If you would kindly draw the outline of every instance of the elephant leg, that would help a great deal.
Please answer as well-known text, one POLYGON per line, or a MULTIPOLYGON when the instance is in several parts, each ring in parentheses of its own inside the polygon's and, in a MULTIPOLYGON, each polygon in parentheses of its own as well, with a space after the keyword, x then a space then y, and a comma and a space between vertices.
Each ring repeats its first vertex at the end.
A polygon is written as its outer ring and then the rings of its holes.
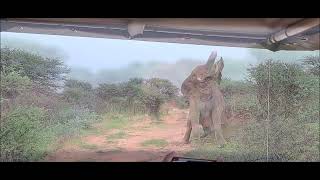
POLYGON ((189 143, 189 141, 192 129, 192 123, 190 119, 188 119, 187 126, 187 130, 186 131, 183 139, 184 143, 189 143))
POLYGON ((204 138, 205 137, 209 134, 210 129, 207 125, 206 127, 206 121, 203 111, 202 112, 200 108, 200 113, 199 122, 203 129, 204 133, 204 134, 200 136, 200 138, 204 138))
POLYGON ((215 128, 215 132, 214 130, 216 141, 217 141, 219 145, 223 145, 227 142, 226 141, 223 136, 221 128, 217 128, 216 130, 215 128))
POLYGON ((207 104, 209 103, 205 103, 203 107, 200 112, 201 112, 200 118, 201 120, 201 124, 203 128, 204 134, 202 137, 205 137, 212 133, 212 128, 211 130, 212 124, 212 118, 211 116, 212 112, 212 108, 207 104))
POLYGON ((223 145, 227 142, 226 141, 223 135, 222 130, 221 120, 222 116, 222 111, 216 111, 212 113, 212 118, 213 128, 215 136, 215 138, 219 145, 223 145))
POLYGON ((199 119, 200 113, 198 105, 197 100, 190 100, 190 107, 189 114, 187 122, 187 128, 184 137, 184 143, 189 143, 190 138, 192 129, 195 122, 199 123, 199 119))
POLYGON ((204 118, 201 123, 204 133, 201 137, 202 138, 206 137, 207 136, 212 133, 210 126, 211 126, 210 124, 211 118, 209 117, 210 118, 206 117, 208 118, 204 118))
POLYGON ((208 136, 211 132, 209 127, 205 127, 203 128, 204 132, 204 134, 200 137, 203 138, 204 138, 208 136))

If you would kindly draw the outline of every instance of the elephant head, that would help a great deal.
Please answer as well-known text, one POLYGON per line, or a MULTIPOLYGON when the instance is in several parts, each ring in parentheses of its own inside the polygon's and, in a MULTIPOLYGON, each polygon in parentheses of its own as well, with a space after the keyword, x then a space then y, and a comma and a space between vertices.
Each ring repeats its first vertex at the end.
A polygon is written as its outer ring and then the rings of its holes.
POLYGON ((217 52, 213 51, 209 57, 206 64, 200 65, 195 68, 182 84, 181 91, 184 96, 188 97, 195 93, 200 89, 205 87, 208 86, 214 82, 220 84, 221 79, 222 75, 221 73, 224 67, 224 63, 222 57, 221 57, 219 61, 215 63, 215 61, 217 58, 217 52))

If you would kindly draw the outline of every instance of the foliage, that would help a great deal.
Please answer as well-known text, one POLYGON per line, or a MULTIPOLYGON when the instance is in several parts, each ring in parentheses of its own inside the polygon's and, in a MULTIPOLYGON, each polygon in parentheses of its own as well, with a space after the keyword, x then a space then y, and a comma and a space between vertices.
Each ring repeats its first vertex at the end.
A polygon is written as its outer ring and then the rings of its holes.
POLYGON ((306 68, 309 73, 312 74, 316 76, 320 76, 320 57, 319 55, 317 56, 308 56, 303 59, 303 64, 306 68))
POLYGON ((3 121, 1 132, 1 161, 32 161, 38 159, 44 151, 47 145, 48 135, 44 133, 45 126, 43 126, 42 122, 46 117, 45 112, 43 109, 36 107, 18 107, 10 112, 7 116, 3 117, 3 121))
POLYGON ((95 114, 84 109, 79 109, 69 108, 58 111, 54 116, 50 115, 43 108, 33 107, 17 106, 2 118, 2 126, 0 138, 1 138, 1 161, 35 161, 41 159, 50 149, 55 143, 58 138, 66 137, 70 137, 80 132, 84 129, 90 128, 91 124, 99 121, 100 117, 95 114))
POLYGON ((30 79, 26 76, 21 76, 18 72, 12 71, 13 72, 8 72, 7 74, 1 71, 1 96, 5 98, 9 98, 10 99, 15 97, 27 90, 31 85, 31 83, 30 79))
POLYGON ((209 159, 214 160, 223 159, 224 162, 259 162, 264 160, 263 158, 263 154, 260 153, 248 148, 244 148, 235 142, 232 142, 228 143, 223 147, 219 147, 215 144, 211 143, 196 142, 193 146, 195 146, 196 147, 192 150, 185 152, 185 156, 194 158, 198 158, 209 159))
MULTIPOLYGON (((89 128, 92 123, 97 122, 100 118, 94 113, 83 107, 76 107, 73 100, 70 104, 64 100, 58 92, 54 91, 64 79, 64 75, 69 71, 60 59, 43 57, 22 50, 5 48, 1 48, 1 130, 0 134, 1 142, 1 152, 0 157, 1 161, 35 161, 41 159, 57 141, 60 137, 69 137, 78 133, 83 129, 89 128)), ((71 80, 66 83, 65 89, 70 90, 81 90, 81 93, 80 104, 87 104, 81 98, 87 97, 87 94, 82 94, 84 92, 92 91, 91 84, 71 80)), ((91 102, 89 98, 87 102, 91 102)))
POLYGON ((143 104, 144 104, 148 111, 149 115, 153 116, 155 119, 159 120, 160 116, 160 109, 162 104, 172 98, 176 97, 178 93, 178 88, 175 87, 170 81, 157 78, 153 78, 148 80, 144 83, 143 84, 141 88, 143 93, 141 94, 140 99, 143 104))
POLYGON ((18 72, 22 77, 26 76, 34 82, 34 83, 52 88, 56 88, 60 85, 58 83, 65 79, 65 74, 69 72, 69 70, 63 63, 60 59, 54 58, 48 58, 44 57, 28 52, 17 49, 1 48, 1 67, 2 67, 1 71, 5 73, 10 73, 7 71, 13 71, 18 72))
POLYGON ((258 110, 258 106, 257 104, 255 91, 254 91, 252 83, 247 81, 235 81, 230 79, 224 78, 221 82, 220 86, 224 96, 227 106, 231 110, 231 114, 236 115, 249 115, 251 116, 256 114, 258 110))
POLYGON ((143 85, 142 88, 143 93, 140 97, 141 102, 144 104, 148 111, 149 115, 153 116, 155 119, 159 120, 160 116, 160 112, 161 104, 165 103, 164 98, 160 93, 158 89, 157 89, 153 86, 143 85))
POLYGON ((256 120, 244 127, 238 136, 241 140, 243 147, 262 154, 262 158, 266 161, 266 153, 268 148, 270 161, 299 161, 303 160, 312 161, 318 161, 319 157, 317 154, 319 140, 316 132, 319 127, 315 122, 317 118, 315 109, 319 106, 315 103, 314 99, 319 99, 319 93, 315 90, 319 88, 319 79, 313 77, 305 73, 300 65, 291 63, 287 63, 279 61, 275 62, 271 60, 249 68, 250 80, 254 85, 255 91, 257 95, 259 110, 263 116, 256 116, 256 120), (269 86, 269 102, 270 108, 268 121, 267 117, 268 110, 267 105, 268 99, 267 95, 269 86), (268 78, 268 69, 270 66, 270 84, 268 78), (314 123, 310 128, 310 124, 314 123))
POLYGON ((177 96, 175 99, 176 104, 178 108, 183 109, 185 109, 189 107, 189 103, 188 99, 184 96, 177 96))
POLYGON ((146 80, 139 78, 133 78, 126 82, 115 84, 100 84, 95 90, 98 99, 100 99, 104 102, 100 102, 99 106, 105 106, 107 112, 113 109, 118 109, 120 112, 125 106, 128 111, 139 112, 143 113, 146 111, 157 119, 159 119, 159 114, 161 105, 165 102, 171 99, 176 97, 178 93, 178 88, 173 85, 170 81, 162 79, 154 78, 146 80))
POLYGON ((267 112, 268 98, 268 93, 269 91, 270 112, 272 112, 271 116, 276 114, 279 115, 283 115, 286 117, 292 116, 297 110, 301 105, 301 101, 306 98, 307 94, 302 93, 304 88, 301 84, 300 78, 304 76, 303 70, 301 66, 297 64, 287 63, 282 62, 269 60, 258 65, 254 67, 248 68, 249 74, 249 80, 254 84, 259 104, 264 113, 263 112, 263 117, 266 117, 267 112), (270 75, 270 83, 269 80, 269 73, 270 75), (270 68, 270 74, 269 71, 269 66, 270 68))
POLYGON ((167 100, 176 97, 178 94, 178 90, 180 90, 169 81, 170 80, 165 79, 155 78, 151 78, 145 83, 150 87, 155 87, 164 98, 165 99, 167 100))
POLYGON ((101 117, 95 113, 91 112, 87 109, 79 108, 67 107, 58 112, 55 116, 51 117, 51 121, 55 131, 56 135, 60 137, 69 137, 75 134, 80 132, 81 130, 90 128, 92 124, 100 121, 101 117))
POLYGON ((95 98, 94 94, 93 89, 90 83, 85 82, 71 79, 70 79, 65 82, 65 85, 62 94, 65 100, 75 106, 79 106, 81 108, 87 108, 93 110, 95 107, 95 98))
POLYGON ((65 88, 78 88, 82 89, 86 91, 88 91, 92 90, 92 85, 90 83, 82 81, 70 79, 66 81, 65 84, 65 88))

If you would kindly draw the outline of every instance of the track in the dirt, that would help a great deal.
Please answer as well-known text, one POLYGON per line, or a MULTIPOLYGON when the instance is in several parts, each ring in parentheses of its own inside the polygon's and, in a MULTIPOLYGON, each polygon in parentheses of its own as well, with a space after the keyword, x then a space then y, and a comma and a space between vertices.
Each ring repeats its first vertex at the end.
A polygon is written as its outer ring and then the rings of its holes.
POLYGON ((183 110, 172 107, 167 116, 165 116, 160 124, 154 123, 148 118, 130 124, 131 128, 127 128, 123 130, 128 137, 118 139, 110 143, 107 138, 111 132, 108 131, 102 134, 92 135, 80 138, 87 144, 90 144, 94 148, 82 148, 78 146, 67 144, 67 143, 61 148, 55 152, 47 156, 46 161, 105 161, 128 162, 151 161, 161 161, 168 152, 174 151, 181 154, 191 149, 191 146, 183 144, 182 140, 186 126, 187 110, 183 110), (141 144, 146 141, 151 139, 161 139, 166 141, 165 147, 143 146, 141 144))

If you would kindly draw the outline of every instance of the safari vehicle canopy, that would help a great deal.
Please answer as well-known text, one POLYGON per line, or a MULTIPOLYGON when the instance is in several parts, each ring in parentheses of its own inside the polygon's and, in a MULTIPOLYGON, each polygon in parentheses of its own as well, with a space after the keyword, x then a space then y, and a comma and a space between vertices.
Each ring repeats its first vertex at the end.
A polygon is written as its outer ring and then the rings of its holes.
POLYGON ((230 18, 226 19, 216 18, 191 18, 187 19, 181 18, 171 18, 173 19, 157 18, 150 19, 142 18, 120 18, 116 19, 110 18, 9 18, 1 20, 1 31, 11 32, 32 33, 73 36, 93 37, 102 38, 129 39, 148 41, 179 43, 205 45, 237 47, 258 48, 268 49, 273 51, 286 50, 319 50, 319 30, 320 18, 238 18, 230 18))

